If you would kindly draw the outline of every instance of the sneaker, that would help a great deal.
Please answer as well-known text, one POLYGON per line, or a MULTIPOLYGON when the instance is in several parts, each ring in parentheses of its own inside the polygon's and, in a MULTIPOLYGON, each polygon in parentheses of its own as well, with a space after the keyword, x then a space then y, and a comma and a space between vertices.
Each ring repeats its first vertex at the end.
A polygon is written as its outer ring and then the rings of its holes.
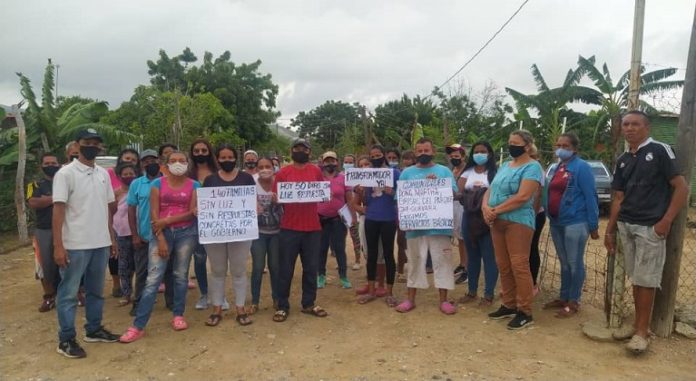
POLYGON ((223 302, 222 307, 221 305, 223 311, 228 311, 230 308, 229 302, 228 302, 226 298, 225 298, 223 302))
POLYGON ((361 269, 361 264, 359 263, 354 263, 352 267, 353 272, 354 271, 357 271, 361 269))
POLYGON ((326 279, 325 275, 318 275, 317 280, 317 288, 324 288, 326 284, 326 279))
POLYGON ((508 308, 501 304, 501 305, 498 310, 495 311, 488 314, 488 317, 492 319, 493 320, 498 320, 515 316, 517 314, 517 310, 516 309, 508 308))
POLYGON ((638 355, 644 353, 647 349, 649 344, 649 340, 639 335, 634 334, 631 339, 626 345, 626 349, 633 354, 638 355))
POLYGON ((38 309, 39 312, 47 312, 54 308, 55 306, 55 300, 51 298, 47 298, 49 299, 44 299, 42 303, 38 309))
POLYGON ((631 339, 635 334, 636 330, 635 329, 632 325, 624 324, 623 326, 619 328, 614 330, 612 333, 612 337, 616 340, 621 340, 619 341, 631 339))
POLYGON ((61 354, 69 358, 82 358, 86 357, 86 353, 83 348, 79 345, 75 339, 71 339, 66 341, 60 342, 57 348, 57 353, 61 354))
POLYGON ((468 282, 468 274, 466 271, 462 271, 459 276, 455 281, 456 284, 463 284, 468 282))
POLYGON ((518 311, 514 318, 508 323, 507 328, 510 330, 517 330, 525 328, 525 327, 533 324, 533 319, 531 315, 528 315, 523 312, 518 311))
POLYGON ((345 289, 349 289, 352 288, 352 284, 351 283, 348 279, 349 278, 345 277, 340 279, 341 287, 345 289))
POLYGON ((462 272, 466 272, 466 268, 462 265, 458 265, 454 270, 454 277, 456 278, 460 276, 462 272))
POLYGON ((84 338, 84 342, 103 342, 108 343, 117 342, 120 337, 108 331, 102 326, 97 330, 91 333, 87 333, 84 338))
POLYGON ((201 295, 198 301, 195 305, 195 309, 198 310, 203 310, 208 309, 208 298, 206 294, 202 294, 204 295, 201 295))
POLYGON ((144 330, 141 330, 135 327, 129 327, 125 333, 118 339, 122 343, 130 343, 135 341, 143 337, 144 335, 144 330))

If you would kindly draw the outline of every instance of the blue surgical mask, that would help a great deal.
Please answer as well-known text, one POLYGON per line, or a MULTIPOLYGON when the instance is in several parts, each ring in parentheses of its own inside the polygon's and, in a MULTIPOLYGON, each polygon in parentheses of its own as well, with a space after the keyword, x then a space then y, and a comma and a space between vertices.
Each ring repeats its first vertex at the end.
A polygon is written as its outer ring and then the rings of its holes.
POLYGON ((560 158, 560 159, 564 161, 569 159, 574 155, 574 151, 569 150, 561 148, 559 148, 555 150, 555 152, 556 156, 560 158))
POLYGON ((475 153, 473 156, 473 158, 474 162, 478 165, 485 165, 488 161, 489 154, 485 153, 475 153))
POLYGON ((398 168, 399 164, 399 162, 397 161, 391 161, 387 164, 389 164, 389 167, 394 168, 398 168))
POLYGON ((343 168, 347 170, 348 169, 354 168, 354 164, 350 163, 344 163, 343 166, 343 168))

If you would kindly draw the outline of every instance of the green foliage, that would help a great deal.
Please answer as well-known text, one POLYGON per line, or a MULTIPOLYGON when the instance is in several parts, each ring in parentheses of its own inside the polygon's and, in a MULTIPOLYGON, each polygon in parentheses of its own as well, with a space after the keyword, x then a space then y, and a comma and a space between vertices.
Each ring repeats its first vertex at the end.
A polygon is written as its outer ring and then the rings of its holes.
POLYGON ((357 103, 351 104, 340 101, 335 101, 331 100, 307 112, 302 111, 293 119, 290 125, 297 128, 300 136, 308 138, 324 150, 335 148, 342 140, 343 135, 348 131, 349 127, 356 125, 360 119, 359 113, 360 104, 357 103))

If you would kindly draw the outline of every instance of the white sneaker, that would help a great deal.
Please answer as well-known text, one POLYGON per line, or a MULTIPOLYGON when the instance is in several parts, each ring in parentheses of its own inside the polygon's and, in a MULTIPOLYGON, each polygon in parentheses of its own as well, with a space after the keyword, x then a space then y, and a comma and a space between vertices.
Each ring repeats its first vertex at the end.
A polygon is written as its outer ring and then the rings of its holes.
POLYGON ((227 311, 230 309, 230 306, 226 298, 225 298, 222 305, 222 310, 227 311))
POLYGON ((351 270, 356 271, 361 269, 361 264, 359 263, 354 263, 351 270))
POLYGON ((198 301, 195 305, 195 309, 198 310, 203 310, 208 309, 208 298, 206 294, 202 294, 204 295, 201 295, 198 301))

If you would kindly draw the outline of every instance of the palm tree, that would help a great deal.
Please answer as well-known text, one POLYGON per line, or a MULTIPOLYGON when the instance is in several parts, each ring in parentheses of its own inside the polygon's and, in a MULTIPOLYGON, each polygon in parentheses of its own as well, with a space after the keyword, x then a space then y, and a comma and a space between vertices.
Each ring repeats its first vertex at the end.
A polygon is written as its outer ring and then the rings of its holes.
MULTIPOLYGON (((621 150, 621 114, 627 110, 628 106, 629 80, 630 71, 626 71, 614 84, 606 62, 602 66, 601 71, 596 65, 594 56, 587 58, 579 55, 577 71, 592 80, 596 89, 589 89, 593 95, 589 99, 593 100, 593 104, 600 106, 603 114, 595 128, 595 137, 600 132, 608 127, 611 135, 611 151, 612 165, 615 158, 615 154, 621 150)), ((641 66, 641 74, 640 95, 647 95, 657 92, 662 92, 682 88, 684 80, 665 80, 676 73, 677 68, 670 68, 657 70, 645 73, 645 68, 641 66)), ((639 109, 647 113, 658 113, 655 107, 640 99, 639 109)))

